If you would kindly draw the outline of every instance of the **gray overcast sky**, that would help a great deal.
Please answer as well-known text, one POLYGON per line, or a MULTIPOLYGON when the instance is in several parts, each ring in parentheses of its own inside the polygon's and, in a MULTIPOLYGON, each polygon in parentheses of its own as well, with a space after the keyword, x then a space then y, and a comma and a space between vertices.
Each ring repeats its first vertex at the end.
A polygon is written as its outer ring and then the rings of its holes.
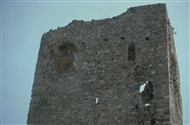
POLYGON ((182 101, 183 109, 183 120, 184 124, 190 124, 189 119, 189 45, 189 4, 188 0, 182 1, 169 0, 165 1, 164 0, 156 1, 124 1, 93 1, 85 1, 81 2, 73 1, 68 2, 52 1, 37 1, 33 0, 29 1, 20 1, 16 0, 12 1, 5 0, 1 2, 1 59, 1 72, 0 101, 1 106, 0 110, 1 114, 0 124, 26 124, 27 115, 29 107, 29 103, 31 98, 31 92, 34 76, 36 62, 42 34, 58 27, 63 27, 70 23, 73 19, 89 21, 93 19, 97 19, 110 18, 118 15, 126 11, 129 7, 157 3, 166 3, 169 17, 172 25, 177 33, 174 35, 177 54, 180 72, 182 101))

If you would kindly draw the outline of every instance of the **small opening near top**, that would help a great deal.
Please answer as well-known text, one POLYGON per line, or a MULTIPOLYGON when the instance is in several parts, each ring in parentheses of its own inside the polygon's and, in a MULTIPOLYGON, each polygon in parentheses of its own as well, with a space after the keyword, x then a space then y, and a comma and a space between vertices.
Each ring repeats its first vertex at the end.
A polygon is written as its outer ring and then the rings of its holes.
POLYGON ((149 37, 144 38, 147 40, 149 40, 149 37))
POLYGON ((105 37, 104 41, 108 41, 107 37, 106 39, 105 37))

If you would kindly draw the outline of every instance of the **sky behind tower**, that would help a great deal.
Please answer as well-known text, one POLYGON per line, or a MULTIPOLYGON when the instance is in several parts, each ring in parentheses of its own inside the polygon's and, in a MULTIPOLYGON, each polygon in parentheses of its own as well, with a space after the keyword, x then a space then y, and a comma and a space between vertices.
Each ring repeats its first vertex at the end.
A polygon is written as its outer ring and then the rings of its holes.
POLYGON ((174 36, 180 74, 183 115, 183 124, 190 124, 189 119, 189 44, 189 0, 181 1, 171 0, 163 1, 165 0, 155 1, 111 1, 113 0, 105 1, 66 1, 30 0, 32 1, 18 0, 11 1, 7 0, 2 0, 0 4, 1 10, 1 28, 1 42, 0 47, 1 59, 0 57, 1 64, 0 71, 1 75, 0 98, 0 104, 1 106, 0 111, 1 115, 0 120, 0 124, 6 125, 7 124, 26 124, 28 110, 31 97, 31 93, 38 53, 42 34, 49 31, 51 29, 57 29, 57 27, 64 27, 74 20, 80 20, 89 21, 93 19, 98 19, 111 18, 127 11, 129 7, 151 4, 162 3, 166 3, 169 17, 172 27, 174 27, 174 31, 177 32, 174 36))

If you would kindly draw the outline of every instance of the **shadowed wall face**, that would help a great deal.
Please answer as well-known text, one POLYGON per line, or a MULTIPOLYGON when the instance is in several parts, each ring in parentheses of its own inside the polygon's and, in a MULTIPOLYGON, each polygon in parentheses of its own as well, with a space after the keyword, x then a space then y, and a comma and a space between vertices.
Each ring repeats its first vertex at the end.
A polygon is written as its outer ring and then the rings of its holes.
POLYGON ((166 6, 163 4, 152 5, 129 8, 128 11, 114 18, 99 20, 93 20, 90 22, 78 21, 74 21, 67 26, 56 30, 51 30, 42 36, 41 45, 39 52, 38 61, 36 67, 35 77, 32 92, 32 97, 28 117, 28 124, 132 124, 137 125, 152 124, 182 124, 181 115, 181 99, 179 91, 179 80, 177 60, 175 56, 174 45, 170 28, 169 20, 167 17, 166 6), (145 86, 141 92, 140 89, 143 85, 145 86))

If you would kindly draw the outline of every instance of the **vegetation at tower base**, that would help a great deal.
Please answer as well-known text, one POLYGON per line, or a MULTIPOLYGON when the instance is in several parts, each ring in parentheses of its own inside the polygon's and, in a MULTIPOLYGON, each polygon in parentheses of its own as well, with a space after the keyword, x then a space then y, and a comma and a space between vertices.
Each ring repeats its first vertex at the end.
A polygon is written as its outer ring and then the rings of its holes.
POLYGON ((28 115, 27 124, 71 124, 75 125, 80 124, 106 124, 145 125, 182 125, 182 111, 180 91, 180 85, 178 65, 175 49, 172 29, 168 18, 165 4, 155 4, 130 8, 124 13, 116 17, 102 20, 82 21, 73 21, 67 26, 55 30, 51 30, 42 36, 32 91, 32 97, 28 115))

